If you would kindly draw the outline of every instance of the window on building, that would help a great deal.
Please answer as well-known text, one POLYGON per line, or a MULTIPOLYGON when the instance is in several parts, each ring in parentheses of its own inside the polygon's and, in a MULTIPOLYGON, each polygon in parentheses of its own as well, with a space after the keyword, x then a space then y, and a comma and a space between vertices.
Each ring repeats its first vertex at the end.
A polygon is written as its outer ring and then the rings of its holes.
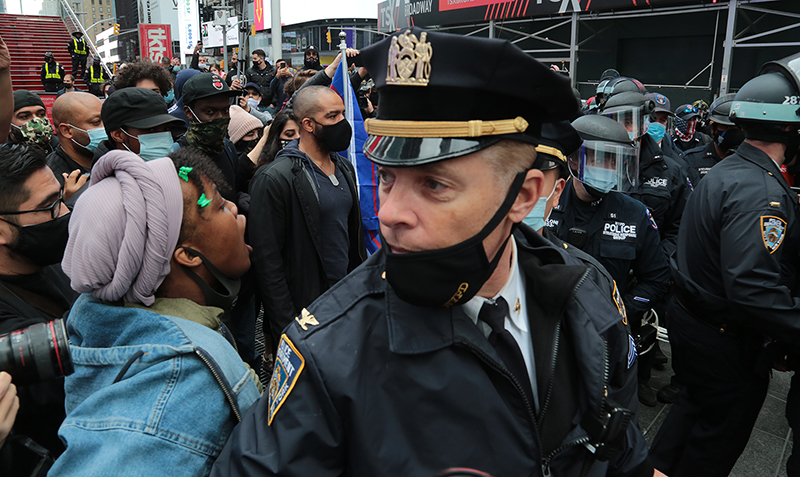
POLYGON ((104 17, 101 13, 100 18, 101 20, 105 18, 104 17))
POLYGON ((91 0, 91 4, 94 5, 95 3, 95 1, 93 0, 91 0))
POLYGON ((97 17, 97 15, 93 14, 93 19, 96 19, 97 17))
POLYGON ((94 7, 92 7, 92 11, 95 12, 96 10, 96 8, 94 7))
POLYGON ((100 7, 99 11, 102 12, 103 12, 103 7, 100 7))
POLYGON ((97 27, 94 27, 94 30, 93 28, 95 35, 98 31, 97 27))

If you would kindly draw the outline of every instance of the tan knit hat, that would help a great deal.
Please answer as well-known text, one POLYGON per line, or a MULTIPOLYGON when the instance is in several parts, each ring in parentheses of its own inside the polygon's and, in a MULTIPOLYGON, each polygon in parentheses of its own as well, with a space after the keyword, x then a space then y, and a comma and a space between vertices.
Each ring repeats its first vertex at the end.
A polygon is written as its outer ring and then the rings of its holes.
POLYGON ((258 128, 263 128, 263 124, 260 120, 237 105, 232 105, 230 108, 230 121, 228 129, 230 139, 234 144, 251 131, 258 128))

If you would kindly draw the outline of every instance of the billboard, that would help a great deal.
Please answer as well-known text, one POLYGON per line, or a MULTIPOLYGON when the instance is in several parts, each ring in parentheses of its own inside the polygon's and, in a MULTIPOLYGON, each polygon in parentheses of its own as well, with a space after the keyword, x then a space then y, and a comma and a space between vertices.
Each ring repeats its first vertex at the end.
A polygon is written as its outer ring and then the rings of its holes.
POLYGON ((140 52, 141 58, 148 58, 153 61, 159 63, 163 57, 171 58, 171 26, 167 24, 139 24, 139 34, 140 52))
POLYGON ((198 0, 177 0, 178 16, 178 23, 180 26, 180 44, 181 52, 185 55, 189 55, 193 54, 196 43, 200 40, 199 27, 198 0))
POLYGON ((565 14, 576 12, 592 12, 612 10, 634 10, 638 8, 647 9, 660 6, 698 3, 685 0, 386 0, 378 5, 378 27, 381 32, 391 32, 414 25, 424 27, 435 25, 449 25, 463 23, 565 14))
POLYGON ((255 0, 254 5, 254 21, 255 31, 262 31, 268 28, 265 21, 264 0, 255 0))
MULTIPOLYGON (((203 48, 206 48, 223 47, 223 26, 215 26, 213 21, 202 23, 202 34, 203 48)), ((227 46, 238 45, 239 43, 238 17, 234 16, 228 18, 227 39, 227 46)))

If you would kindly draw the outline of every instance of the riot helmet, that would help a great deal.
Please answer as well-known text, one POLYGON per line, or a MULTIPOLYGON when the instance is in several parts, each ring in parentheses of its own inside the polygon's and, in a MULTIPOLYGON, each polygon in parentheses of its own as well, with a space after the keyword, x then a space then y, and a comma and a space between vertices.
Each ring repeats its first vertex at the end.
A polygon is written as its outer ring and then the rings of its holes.
POLYGON ((736 94, 732 103, 729 118, 743 129, 748 139, 787 144, 786 162, 790 162, 796 154, 800 140, 800 80, 798 80, 798 69, 800 69, 800 53, 783 59, 765 64, 760 74, 746 83, 736 94), (785 131, 787 125, 792 127, 789 131, 785 131))
POLYGON ((709 117, 708 115, 709 120, 715 123, 722 124, 729 126, 733 126, 734 124, 729 118, 732 103, 736 94, 730 92, 729 94, 723 95, 714 100, 708 109, 709 117))
POLYGON ((628 191, 637 185, 638 173, 639 149, 637 143, 631 140, 627 130, 616 121, 603 115, 585 115, 573 121, 572 125, 579 134, 583 142, 577 151, 569 155, 568 162, 570 172, 574 178, 582 183, 592 196, 602 196, 611 190, 628 191))
POLYGON ((745 140, 744 132, 729 119, 732 104, 736 94, 730 93, 719 97, 708 107, 708 118, 710 122, 713 139, 714 143, 722 154, 728 155, 733 154, 738 147, 745 140))
POLYGON ((646 89, 641 82, 633 78, 625 77, 619 77, 608 80, 603 90, 603 102, 607 101, 615 95, 630 92, 636 92, 643 95, 647 93, 646 89))
POLYGON ((629 91, 616 94, 605 102, 599 114, 610 118, 622 125, 628 132, 629 140, 637 140, 645 134, 649 125, 649 116, 655 109, 655 102, 638 92, 629 91))

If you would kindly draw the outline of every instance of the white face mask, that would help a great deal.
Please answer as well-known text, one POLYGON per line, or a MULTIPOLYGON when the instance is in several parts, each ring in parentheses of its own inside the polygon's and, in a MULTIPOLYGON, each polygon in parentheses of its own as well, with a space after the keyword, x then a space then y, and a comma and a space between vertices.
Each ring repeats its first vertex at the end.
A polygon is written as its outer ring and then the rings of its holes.
POLYGON ((558 183, 558 178, 555 182, 553 189, 547 198, 540 197, 531 212, 523 219, 523 223, 538 231, 545 226, 546 221, 549 217, 549 213, 545 216, 547 207, 547 203, 553 196, 558 183))

